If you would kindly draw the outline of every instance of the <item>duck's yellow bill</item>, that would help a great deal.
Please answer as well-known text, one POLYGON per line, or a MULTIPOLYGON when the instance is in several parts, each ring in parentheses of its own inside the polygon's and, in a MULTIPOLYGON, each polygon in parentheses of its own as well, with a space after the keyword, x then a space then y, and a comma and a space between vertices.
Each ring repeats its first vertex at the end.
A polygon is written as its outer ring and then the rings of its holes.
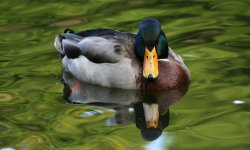
POLYGON ((151 52, 147 49, 147 46, 145 49, 144 59, 143 66, 143 76, 147 79, 154 79, 158 77, 158 58, 157 53, 155 48, 155 46, 151 52))
POLYGON ((158 127, 159 115, 159 111, 158 104, 154 104, 148 105, 150 104, 143 103, 144 115, 145 115, 146 127, 149 128, 156 128, 158 127))

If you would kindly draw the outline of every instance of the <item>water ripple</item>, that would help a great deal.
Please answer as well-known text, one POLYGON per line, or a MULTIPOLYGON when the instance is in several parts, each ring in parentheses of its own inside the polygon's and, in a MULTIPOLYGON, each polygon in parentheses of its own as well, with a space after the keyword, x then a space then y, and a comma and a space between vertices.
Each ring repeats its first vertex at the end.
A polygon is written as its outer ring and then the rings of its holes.
POLYGON ((2 0, 0 7, 1 16, 0 25, 0 137, 0 149, 116 149, 142 149, 149 143, 142 140, 140 135, 134 125, 118 126, 106 126, 105 121, 112 117, 115 113, 102 108, 85 106, 71 105, 64 102, 62 96, 63 84, 58 84, 61 68, 61 61, 53 46, 55 35, 63 32, 64 28, 71 28, 77 31, 101 27, 132 32, 137 32, 139 23, 143 18, 154 17, 159 19, 168 38, 170 45, 176 53, 182 56, 190 70, 192 79, 192 85, 184 100, 173 107, 171 117, 171 123, 168 129, 164 131, 164 135, 170 135, 172 142, 161 147, 168 149, 210 149, 215 147, 219 149, 246 149, 249 145, 249 107, 250 97, 249 93, 250 73, 249 62, 250 54, 249 47, 250 26, 249 1, 222 1, 214 0, 194 1, 144 1, 140 0, 132 1, 50 1, 46 0, 32 1, 28 0, 12 1, 2 0))

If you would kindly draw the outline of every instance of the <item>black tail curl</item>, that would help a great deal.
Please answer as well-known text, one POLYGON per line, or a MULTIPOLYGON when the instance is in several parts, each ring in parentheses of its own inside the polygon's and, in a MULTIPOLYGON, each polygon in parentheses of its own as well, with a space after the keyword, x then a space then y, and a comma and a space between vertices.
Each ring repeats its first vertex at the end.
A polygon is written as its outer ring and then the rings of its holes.
POLYGON ((72 29, 68 29, 68 28, 64 30, 64 33, 75 33, 72 29))

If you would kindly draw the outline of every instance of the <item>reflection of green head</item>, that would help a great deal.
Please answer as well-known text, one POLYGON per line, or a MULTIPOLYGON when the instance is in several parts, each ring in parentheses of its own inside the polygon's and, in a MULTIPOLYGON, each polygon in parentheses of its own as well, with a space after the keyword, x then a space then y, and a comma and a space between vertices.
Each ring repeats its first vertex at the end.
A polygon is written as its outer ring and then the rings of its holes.
POLYGON ((141 134, 144 140, 147 141, 151 141, 155 140, 159 137, 161 136, 162 132, 162 130, 158 128, 146 128, 141 130, 141 134))
POLYGON ((144 109, 143 104, 144 103, 140 102, 136 104, 135 103, 134 108, 136 120, 136 126, 141 130, 141 134, 144 140, 148 141, 152 141, 157 139, 160 135, 161 136, 163 129, 167 127, 169 123, 169 111, 163 114, 159 114, 158 126, 156 127, 147 127, 146 123, 146 119, 144 109))

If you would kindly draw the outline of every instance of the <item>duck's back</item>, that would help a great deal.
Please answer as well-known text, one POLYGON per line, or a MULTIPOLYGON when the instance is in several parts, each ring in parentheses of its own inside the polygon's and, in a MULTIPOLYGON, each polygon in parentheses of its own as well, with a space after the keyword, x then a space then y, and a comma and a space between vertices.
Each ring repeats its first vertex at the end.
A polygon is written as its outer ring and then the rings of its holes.
POLYGON ((93 30, 88 30, 77 33, 65 33, 61 41, 63 47, 63 51, 69 54, 72 50, 77 49, 80 51, 78 56, 72 59, 68 57, 63 57, 63 62, 64 68, 73 74, 77 78, 83 81, 90 83, 104 86, 129 89, 136 89, 137 87, 135 80, 136 76, 141 69, 138 61, 134 53, 134 34, 107 29, 97 29, 93 30))
POLYGON ((106 36, 114 36, 118 34, 128 34, 126 33, 117 31, 110 29, 93 29, 91 30, 87 30, 76 33, 76 35, 78 35, 82 37, 95 36, 101 37, 106 36))

